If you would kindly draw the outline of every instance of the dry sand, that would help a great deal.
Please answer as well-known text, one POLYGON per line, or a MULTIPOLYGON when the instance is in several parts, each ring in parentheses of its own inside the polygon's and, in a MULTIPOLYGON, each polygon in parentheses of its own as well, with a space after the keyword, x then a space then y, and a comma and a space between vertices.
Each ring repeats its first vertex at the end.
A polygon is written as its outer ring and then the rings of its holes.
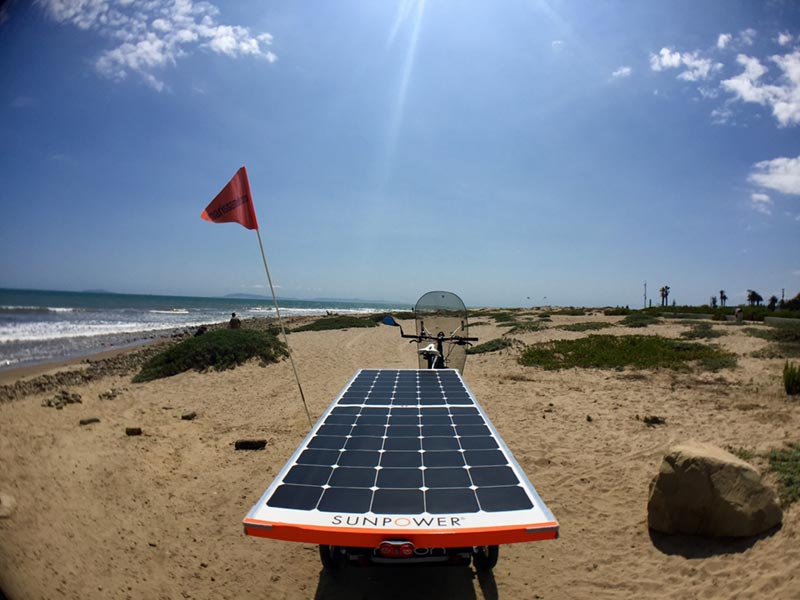
MULTIPOLYGON (((549 372, 517 365, 515 350, 469 357, 464 377, 562 527, 560 540, 503 546, 494 574, 477 576, 471 568, 350 568, 337 577, 321 571, 316 546, 245 537, 240 522, 309 430, 288 361, 263 368, 254 363, 221 373, 188 373, 144 384, 131 384, 130 377, 112 376, 68 388, 84 399, 59 411, 40 404, 54 392, 34 394, 0 406, 0 498, 13 497, 17 504, 0 523, 0 587, 10 600, 68 598, 403 598, 800 598, 800 505, 786 510, 782 529, 757 539, 729 543, 651 535, 645 523, 648 486, 670 444, 691 439, 764 452, 800 437, 800 404, 784 395, 780 377, 782 361, 748 357, 766 343, 729 326, 716 325, 730 333, 718 342, 739 355, 739 369, 713 374, 580 370, 549 372), (234 440, 248 437, 268 438, 266 451, 235 452, 234 440), (666 425, 648 428, 636 416, 657 415, 666 418, 666 425), (98 395, 113 388, 124 390, 114 400, 99 400, 98 395), (128 426, 142 427, 143 436, 125 437, 128 426), (181 413, 192 410, 199 414, 194 421, 180 420, 181 413), (79 427, 80 418, 98 417, 101 422, 79 427)), ((415 351, 390 327, 293 334, 289 337, 313 417, 318 417, 358 368, 416 368, 415 351)), ((640 330, 616 329, 601 332, 658 334, 677 337, 687 326, 671 323, 640 330)), ((514 336, 526 342, 586 334, 549 330, 514 336)), ((472 330, 485 341, 497 337, 504 330, 487 324, 472 330)), ((553 317, 553 324, 591 320, 618 320, 612 317, 553 317)))

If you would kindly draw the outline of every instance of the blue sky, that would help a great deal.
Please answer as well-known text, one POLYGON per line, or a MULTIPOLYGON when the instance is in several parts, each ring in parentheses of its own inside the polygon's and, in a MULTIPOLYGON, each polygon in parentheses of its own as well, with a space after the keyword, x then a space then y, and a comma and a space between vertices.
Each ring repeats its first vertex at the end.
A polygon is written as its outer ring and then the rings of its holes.
POLYGON ((10 1, 0 7, 0 132, 4 147, 0 170, 0 287, 203 295, 268 292, 255 233, 233 224, 209 224, 198 215, 241 165, 246 163, 271 272, 280 296, 413 300, 429 289, 452 289, 470 305, 641 305, 644 281, 657 304, 659 287, 668 284, 677 303, 700 304, 724 288, 731 303, 743 301, 747 289, 790 297, 800 292, 800 5, 795 2, 574 2, 553 0, 461 1, 218 2, 102 0, 10 1))

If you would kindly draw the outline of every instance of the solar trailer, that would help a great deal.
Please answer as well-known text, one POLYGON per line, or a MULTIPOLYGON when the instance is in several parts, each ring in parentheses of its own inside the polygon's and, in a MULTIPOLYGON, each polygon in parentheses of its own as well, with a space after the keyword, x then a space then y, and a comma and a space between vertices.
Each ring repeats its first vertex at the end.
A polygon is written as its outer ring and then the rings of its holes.
POLYGON ((453 563, 475 556, 476 566, 493 567, 499 544, 556 539, 559 525, 514 458, 457 370, 376 370, 360 369, 335 399, 244 520, 245 534, 282 540, 319 544, 325 566, 347 558, 368 562, 444 560, 453 563))

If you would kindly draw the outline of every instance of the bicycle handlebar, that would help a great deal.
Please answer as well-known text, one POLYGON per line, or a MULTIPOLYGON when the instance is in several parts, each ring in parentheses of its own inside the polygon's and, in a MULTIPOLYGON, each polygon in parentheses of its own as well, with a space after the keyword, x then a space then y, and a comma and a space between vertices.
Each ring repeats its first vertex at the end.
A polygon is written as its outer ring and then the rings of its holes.
POLYGON ((479 338, 464 337, 460 336, 441 337, 428 334, 414 335, 401 333, 401 337, 403 338, 416 340, 417 342, 428 341, 439 341, 455 343, 479 341, 479 338))

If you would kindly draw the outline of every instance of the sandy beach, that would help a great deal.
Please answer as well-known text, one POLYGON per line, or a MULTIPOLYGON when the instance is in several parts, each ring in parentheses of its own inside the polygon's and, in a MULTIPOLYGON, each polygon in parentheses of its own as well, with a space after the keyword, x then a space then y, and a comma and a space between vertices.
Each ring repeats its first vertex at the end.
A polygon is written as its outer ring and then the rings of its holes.
MULTIPOLYGON (((67 598, 342 598, 776 598, 800 598, 800 505, 785 509, 783 528, 755 539, 726 542, 651 534, 646 526, 648 486, 669 446, 689 439, 762 453, 799 438, 800 404, 785 394, 780 378, 783 361, 750 356, 768 343, 732 325, 714 324, 727 334, 715 341, 738 356, 739 367, 714 373, 577 369, 550 371, 518 365, 518 347, 469 357, 463 376, 560 524, 560 540, 502 546, 495 572, 478 576, 472 568, 349 568, 338 576, 322 571, 316 546, 246 537, 240 522, 309 430, 289 361, 262 367, 253 362, 226 372, 189 373, 141 384, 131 383, 133 372, 100 374, 81 383, 27 393, 0 405, 0 495, 15 502, 0 523, 0 587, 9 600, 67 598), (41 405, 61 388, 80 395, 82 401, 59 410, 41 405), (256 452, 234 452, 235 439, 267 438, 267 449, 256 452), (648 428, 641 419, 647 414, 665 418, 665 425, 648 428), (142 436, 126 437, 126 426, 143 429, 142 436), (180 419, 187 410, 198 413, 194 420, 180 419), (78 422, 92 416, 100 422, 82 426, 78 422)), ((392 327, 290 334, 290 342, 313 419, 319 416, 358 368, 417 368, 415 352, 392 327)), ((548 330, 513 335, 523 343, 588 335, 554 329, 555 325, 596 320, 618 323, 620 317, 554 317, 548 330)), ((669 320, 643 330, 615 327, 602 333, 678 336, 689 326, 669 320)), ((86 369, 83 362, 4 376, 3 384, 49 372, 86 369)), ((484 341, 499 337, 505 330, 490 322, 470 331, 484 341)))

